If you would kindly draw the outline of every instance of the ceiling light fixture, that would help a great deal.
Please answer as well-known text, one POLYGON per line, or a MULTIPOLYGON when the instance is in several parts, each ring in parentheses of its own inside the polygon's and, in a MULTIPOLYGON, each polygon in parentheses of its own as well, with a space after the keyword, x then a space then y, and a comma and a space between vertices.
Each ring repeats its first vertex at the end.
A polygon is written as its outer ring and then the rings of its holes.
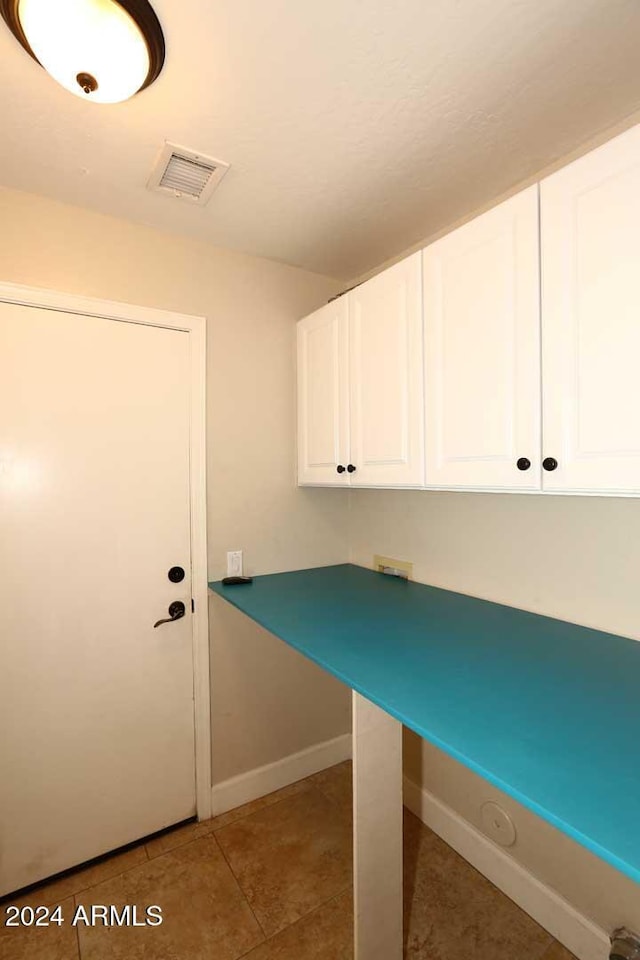
POLYGON ((12 32, 24 48, 54 79, 71 92, 83 98, 102 103, 116 103, 127 99, 151 84, 158 76, 164 63, 165 51, 164 37, 158 18, 147 0, 0 0, 0 12, 12 32))

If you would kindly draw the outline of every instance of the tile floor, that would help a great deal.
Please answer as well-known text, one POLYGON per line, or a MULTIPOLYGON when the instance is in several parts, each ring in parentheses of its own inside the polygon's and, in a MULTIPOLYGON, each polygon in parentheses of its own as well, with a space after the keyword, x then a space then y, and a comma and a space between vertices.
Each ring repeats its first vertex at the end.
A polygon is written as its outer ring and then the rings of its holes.
MULTIPOLYGON (((161 905, 165 922, 156 927, 72 927, 69 922, 60 927, 14 929, 4 927, 6 902, 1 905, 0 960, 250 960, 349 960, 352 956, 351 841, 351 770, 347 762, 204 823, 187 825, 95 865, 38 888, 15 902, 19 905, 61 905, 64 918, 70 918, 78 905, 111 904, 161 905)), ((512 960, 574 960, 564 948, 412 815, 405 811, 405 957, 411 960, 512 960)))

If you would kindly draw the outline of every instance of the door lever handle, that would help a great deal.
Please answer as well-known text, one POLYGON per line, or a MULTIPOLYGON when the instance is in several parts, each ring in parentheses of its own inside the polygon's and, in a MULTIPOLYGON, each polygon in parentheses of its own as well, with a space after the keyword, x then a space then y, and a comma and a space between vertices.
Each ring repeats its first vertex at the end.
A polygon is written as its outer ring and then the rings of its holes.
POLYGON ((185 604, 181 601, 173 601, 168 608, 169 617, 158 620, 154 625, 155 628, 163 624, 177 620, 185 616, 186 609, 185 604))

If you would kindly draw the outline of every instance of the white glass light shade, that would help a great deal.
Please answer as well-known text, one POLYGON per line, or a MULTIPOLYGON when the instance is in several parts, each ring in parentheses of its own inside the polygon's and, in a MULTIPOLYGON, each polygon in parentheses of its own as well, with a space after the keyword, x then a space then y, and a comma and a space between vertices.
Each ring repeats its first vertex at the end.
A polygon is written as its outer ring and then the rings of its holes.
POLYGON ((18 15, 23 31, 37 59, 52 77, 71 92, 85 99, 103 103, 116 103, 132 97, 144 84, 150 68, 149 50, 141 29, 128 12, 112 0, 19 0, 18 15), (78 79, 84 73, 97 82, 97 88, 87 94, 78 79))

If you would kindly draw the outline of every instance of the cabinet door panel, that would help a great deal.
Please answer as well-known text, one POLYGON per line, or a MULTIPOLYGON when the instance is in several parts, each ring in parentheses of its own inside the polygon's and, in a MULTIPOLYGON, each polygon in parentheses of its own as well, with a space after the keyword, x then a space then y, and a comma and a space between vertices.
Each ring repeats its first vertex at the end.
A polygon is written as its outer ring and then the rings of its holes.
POLYGON ((357 468, 351 477, 351 486, 422 486, 424 479, 423 426, 421 265, 420 254, 416 254, 380 274, 350 293, 350 333, 351 463, 357 468))
POLYGON ((543 474, 544 490, 640 493, 640 264, 640 127, 636 127, 544 180, 541 186, 543 297, 544 456, 557 459, 558 469, 543 474))
POLYGON ((436 242, 424 251, 426 479, 429 486, 538 490, 540 486, 540 416, 538 194, 535 185, 436 242), (525 458, 531 463, 526 471, 517 468, 518 459, 525 458))
POLYGON ((298 481, 300 485, 313 484, 344 486, 349 484, 347 473, 338 474, 336 466, 348 463, 348 320, 347 297, 341 297, 299 322, 297 329, 298 375, 298 481))

